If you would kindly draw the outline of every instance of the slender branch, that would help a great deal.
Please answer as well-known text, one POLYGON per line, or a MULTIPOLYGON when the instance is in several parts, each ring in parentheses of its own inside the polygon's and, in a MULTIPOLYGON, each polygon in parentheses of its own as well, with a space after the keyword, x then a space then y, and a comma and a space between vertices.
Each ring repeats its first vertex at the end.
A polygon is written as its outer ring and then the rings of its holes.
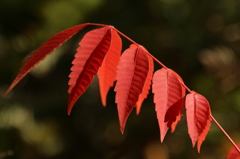
POLYGON ((193 91, 189 89, 183 82, 179 80, 179 81, 182 85, 183 86, 184 86, 186 90, 190 93, 193 91))
POLYGON ((156 62, 166 69, 168 68, 161 62, 151 54, 148 52, 148 55, 153 58, 156 62))
POLYGON ((140 45, 138 44, 130 38, 124 34, 114 27, 114 28, 118 33, 131 42, 137 45, 140 45))
POLYGON ((240 153, 240 150, 233 140, 231 138, 221 126, 217 121, 211 114, 210 116, 211 118, 218 127, 227 138, 229 140, 239 153, 240 153))

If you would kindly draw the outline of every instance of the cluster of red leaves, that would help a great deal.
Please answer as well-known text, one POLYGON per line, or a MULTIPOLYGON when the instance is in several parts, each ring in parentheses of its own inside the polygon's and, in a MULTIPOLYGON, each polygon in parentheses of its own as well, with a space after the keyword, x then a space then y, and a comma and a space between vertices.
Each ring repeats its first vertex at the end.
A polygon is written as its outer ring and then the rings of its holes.
POLYGON ((68 93, 69 93, 68 112, 69 115, 74 104, 77 100, 86 90, 93 80, 94 75, 98 74, 102 104, 106 107, 106 97, 110 88, 116 83, 115 89, 117 106, 121 132, 123 134, 127 118, 135 106, 136 108, 136 113, 139 114, 143 101, 147 96, 152 84, 152 90, 154 97, 155 108, 160 129, 161 142, 162 142, 169 128, 173 133, 183 113, 184 107, 186 108, 188 130, 193 146, 197 143, 198 151, 200 151, 200 147, 206 136, 210 128, 211 114, 209 103, 205 97, 195 92, 188 89, 181 78, 177 73, 163 65, 164 67, 154 72, 154 67, 153 60, 157 61, 143 46, 139 45, 120 32, 112 26, 97 24, 86 23, 65 30, 55 35, 33 53, 31 57, 25 62, 17 76, 5 94, 9 92, 32 68, 62 44, 87 25, 96 25, 102 27, 86 33, 80 42, 74 59, 72 63, 73 65, 71 69, 68 93), (133 43, 131 46, 122 53, 122 42, 119 35, 122 35, 133 43), (187 95, 186 90, 189 92, 187 95))

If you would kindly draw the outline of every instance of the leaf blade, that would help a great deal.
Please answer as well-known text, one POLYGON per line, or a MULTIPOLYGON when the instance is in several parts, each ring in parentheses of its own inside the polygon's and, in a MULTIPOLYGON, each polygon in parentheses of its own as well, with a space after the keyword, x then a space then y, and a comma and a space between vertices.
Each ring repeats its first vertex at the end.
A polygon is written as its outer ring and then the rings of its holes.
POLYGON ((84 24, 78 25, 68 29, 62 31, 58 33, 45 42, 45 44, 44 44, 37 49, 35 53, 32 54, 30 58, 27 59, 27 60, 20 69, 19 73, 18 74, 12 83, 9 87, 4 94, 4 95, 8 94, 23 77, 32 70, 34 66, 35 66, 41 61, 46 58, 46 56, 53 52, 53 51, 59 47, 65 42, 68 40, 79 31, 85 27, 85 26, 90 25, 90 23, 86 23, 84 24))
POLYGON ((120 61, 118 66, 116 79, 117 81, 115 88, 116 96, 115 101, 117 104, 118 113, 120 125, 120 129, 123 134, 126 122, 126 121, 129 115, 133 108, 134 107, 135 107, 138 100, 139 96, 142 92, 149 68, 148 57, 142 47, 136 46, 138 47, 131 47, 124 51, 124 52, 120 58, 120 61))
POLYGON ((183 100, 182 99, 184 95, 185 96, 183 93, 183 88, 178 78, 172 70, 163 68, 161 69, 156 71, 153 76, 153 80, 152 91, 154 94, 154 98, 155 108, 157 115, 159 125, 160 129, 160 139, 162 143, 169 128, 172 124, 172 123, 176 121, 181 107, 182 107, 182 103, 177 101, 183 100), (172 112, 178 112, 176 113, 172 114, 174 113, 172 112))
POLYGON ((186 105, 187 113, 186 111, 187 118, 188 132, 192 141, 193 148, 195 145, 197 141, 198 143, 198 151, 200 151, 200 148, 203 141, 204 141, 209 129, 211 124, 210 123, 211 120, 210 113, 211 115, 210 106, 206 98, 203 96, 193 91, 189 94, 187 94, 186 99, 186 105))
POLYGON ((72 63, 73 65, 71 69, 72 72, 69 74, 70 79, 68 83, 69 85, 68 93, 69 93, 68 113, 69 115, 74 104, 77 100, 86 90, 91 83, 93 79, 93 77, 97 72, 109 48, 111 44, 111 35, 112 27, 110 26, 105 26, 105 27, 98 29, 93 30, 87 33, 79 43, 80 47, 77 49, 77 53, 75 54, 75 58, 72 63))

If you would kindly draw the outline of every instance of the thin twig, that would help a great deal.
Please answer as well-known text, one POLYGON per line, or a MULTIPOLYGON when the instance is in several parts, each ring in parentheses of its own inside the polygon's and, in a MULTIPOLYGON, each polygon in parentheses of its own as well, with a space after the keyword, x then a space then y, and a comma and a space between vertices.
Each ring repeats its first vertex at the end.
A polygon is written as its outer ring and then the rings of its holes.
POLYGON ((218 127, 228 139, 236 149, 240 154, 240 150, 233 140, 231 138, 221 126, 217 121, 211 114, 210 116, 211 118, 218 127))

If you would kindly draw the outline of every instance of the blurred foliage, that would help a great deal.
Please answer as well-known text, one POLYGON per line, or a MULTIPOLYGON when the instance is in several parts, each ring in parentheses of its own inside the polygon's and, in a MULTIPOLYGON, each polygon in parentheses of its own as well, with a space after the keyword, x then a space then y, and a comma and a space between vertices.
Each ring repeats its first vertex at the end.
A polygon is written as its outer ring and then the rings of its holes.
MULTIPOLYGON (((240 42, 240 0, 234 0, 146 0, 33 0, 0 0, 0 7, 0 94, 4 92, 14 78, 25 59, 38 47, 57 32, 72 26, 87 22, 109 24, 115 27, 138 43, 144 46, 157 58, 167 66, 180 74, 188 87, 207 97, 210 102, 213 115, 236 142, 240 142, 240 91, 239 84, 240 76, 239 72, 240 42)), ((67 116, 66 110, 68 97, 67 90, 68 75, 74 53, 83 34, 95 27, 88 27, 79 33, 57 50, 21 81, 13 91, 6 97, 0 96, 0 159, 6 158, 19 159, 62 159, 68 158, 75 159, 84 158, 93 159, 97 158, 108 159, 191 159, 224 159, 231 145, 229 142, 216 126, 212 123, 211 129, 202 147, 201 153, 198 155, 196 148, 192 148, 188 132, 184 116, 173 135, 169 133, 162 144, 159 140, 159 131, 151 93, 143 105, 140 115, 131 114, 127 122, 126 131, 123 135, 120 133, 113 88, 109 93, 107 107, 102 107, 100 102, 97 78, 75 105, 71 115, 67 116)), ((125 50, 130 44, 127 40, 123 39, 125 50)), ((160 68, 156 64, 156 69, 160 68)))

